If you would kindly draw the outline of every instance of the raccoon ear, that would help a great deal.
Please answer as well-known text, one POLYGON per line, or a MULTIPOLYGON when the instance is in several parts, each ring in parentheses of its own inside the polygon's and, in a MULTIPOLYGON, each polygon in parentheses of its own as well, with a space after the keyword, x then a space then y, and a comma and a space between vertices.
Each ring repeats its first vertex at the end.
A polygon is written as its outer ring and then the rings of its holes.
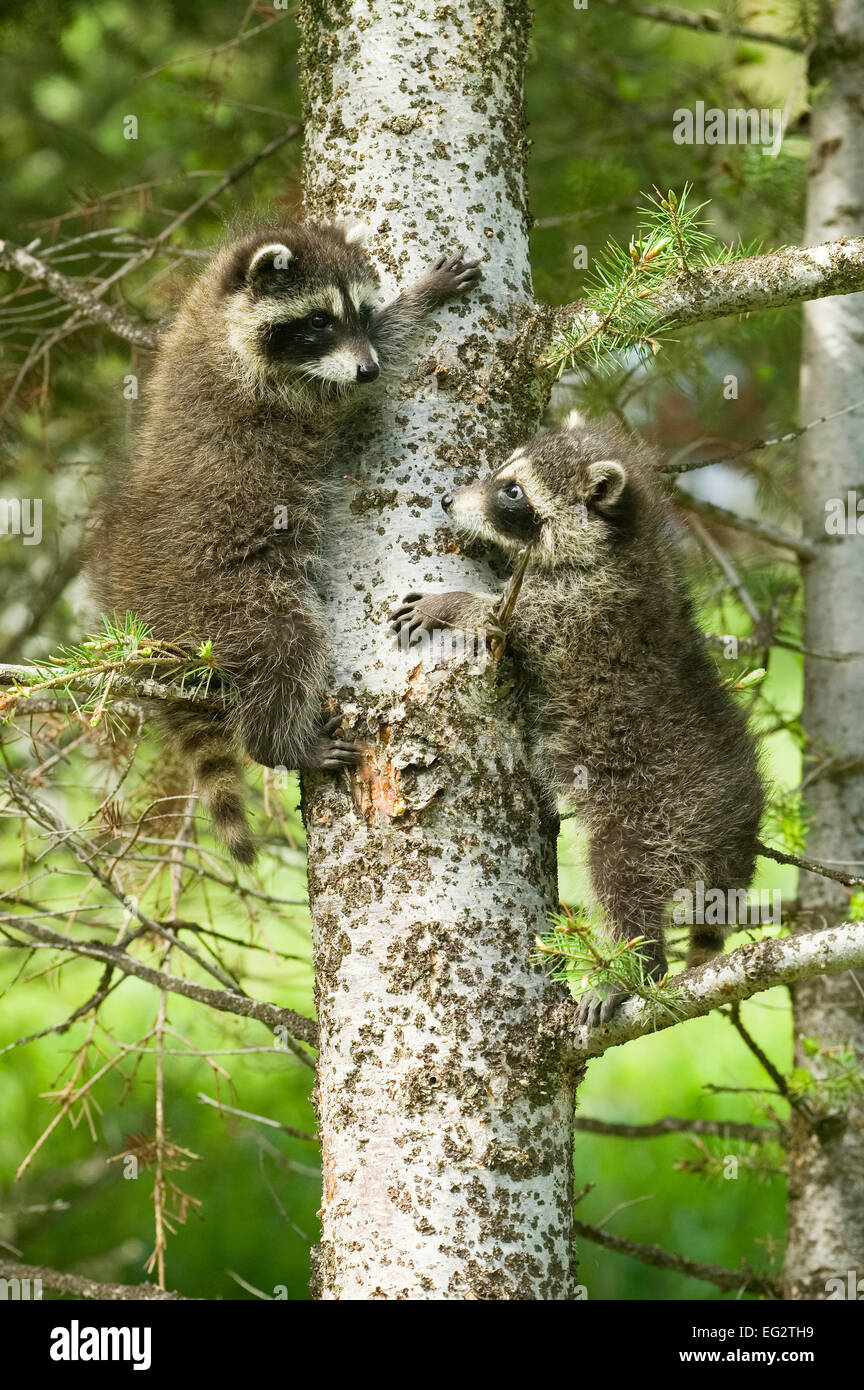
POLYGON ((247 279, 250 284, 259 282, 267 277, 276 276, 285 271, 294 259, 292 251, 283 243, 274 242, 258 247, 251 258, 247 270, 247 279))
POLYGON ((615 460, 602 460, 591 463, 588 468, 589 494, 590 503, 604 510, 612 508, 620 500, 628 481, 626 469, 621 463, 615 460))
POLYGON ((364 222, 354 217, 346 217, 337 220, 334 225, 341 233, 347 246, 363 246, 369 238, 371 230, 364 222))
POLYGON ((586 423, 585 417, 578 410, 574 409, 569 412, 562 422, 562 428, 568 431, 578 432, 584 430, 586 423))

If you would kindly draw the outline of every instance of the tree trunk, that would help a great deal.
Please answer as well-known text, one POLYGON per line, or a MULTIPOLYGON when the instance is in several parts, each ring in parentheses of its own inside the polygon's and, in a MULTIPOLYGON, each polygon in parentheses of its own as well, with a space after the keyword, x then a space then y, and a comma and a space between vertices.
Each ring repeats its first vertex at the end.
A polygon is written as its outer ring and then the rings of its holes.
MULTIPOLYGON (((785 1274, 793 1297, 826 1298, 826 1279, 853 1271, 864 1279, 864 1103, 860 1099, 845 1116, 813 1133, 795 1116, 789 1151, 789 1226, 785 1274)), ((805 647, 816 651, 859 652, 864 648, 864 535, 826 536, 826 503, 854 490, 864 498, 864 412, 840 416, 804 436, 802 470, 804 534, 816 544, 816 557, 805 565, 805 647)), ((813 752, 834 762, 805 792, 813 817, 807 854, 860 870, 864 855, 864 660, 838 661, 806 656, 803 720, 813 752)), ((834 12, 834 34, 859 44, 856 56, 834 57, 813 76, 827 84, 812 113, 812 148, 806 239, 810 245, 832 238, 864 235, 864 2, 841 0, 834 12)), ((864 293, 806 304, 802 380, 802 424, 852 405, 864 394, 864 293)), ((812 1065, 799 1046, 801 1036, 817 1036, 825 1044, 853 1044, 864 1064, 864 971, 803 980, 793 988, 796 1057, 800 1065, 812 1065)), ((799 895, 814 927, 848 917, 848 892, 825 879, 804 872, 799 895)))
POLYGON ((439 507, 441 494, 502 458, 537 427, 544 393, 518 332, 531 307, 523 165, 522 75, 528 23, 524 0, 411 0, 309 0, 301 7, 307 106, 306 201, 309 216, 358 213, 374 230, 370 245, 388 289, 415 276, 438 251, 463 245, 485 258, 481 288, 440 314, 406 379, 360 427, 331 534, 334 690, 372 754, 369 773, 352 785, 308 778, 304 788, 320 1040, 317 1102, 323 1153, 322 1239, 313 1283, 321 1299, 570 1299, 575 1294, 571 1231, 573 1078, 567 1058, 539 1023, 557 992, 532 960, 533 938, 556 903, 555 825, 542 817, 526 765, 515 700, 492 663, 397 654, 385 619, 396 598, 417 587, 500 588, 501 580, 457 553, 439 507))

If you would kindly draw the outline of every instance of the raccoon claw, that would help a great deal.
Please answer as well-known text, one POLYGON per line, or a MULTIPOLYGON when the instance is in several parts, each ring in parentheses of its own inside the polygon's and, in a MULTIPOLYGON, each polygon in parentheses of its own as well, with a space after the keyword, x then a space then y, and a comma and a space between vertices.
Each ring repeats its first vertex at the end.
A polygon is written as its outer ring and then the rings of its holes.
POLYGON ((620 1004, 629 997, 624 990, 613 990, 602 999, 595 991, 590 991, 579 1000, 577 1015, 577 1023, 590 1029, 606 1024, 620 1004))
POLYGON ((480 641, 503 641, 503 630, 493 621, 480 622, 477 599, 470 594, 456 591, 432 594, 409 593, 389 615, 390 627, 401 647, 411 646, 417 637, 445 629, 474 633, 480 641))
POLYGON ((364 761, 364 749, 359 745, 347 739, 338 739, 333 737, 336 730, 340 728, 344 717, 340 714, 329 719, 322 726, 318 740, 312 752, 309 765, 316 770, 335 770, 348 769, 359 766, 364 761))
POLYGON ((479 259, 467 261, 462 260, 463 248, 456 253, 443 253, 433 262, 428 273, 438 297, 443 301, 463 293, 482 278, 479 259))
POLYGON ((444 621, 443 616, 436 612, 436 596, 412 592, 405 596, 401 604, 389 614, 391 632, 404 644, 406 637, 409 647, 419 635, 425 632, 430 633, 439 627, 451 625, 444 621))

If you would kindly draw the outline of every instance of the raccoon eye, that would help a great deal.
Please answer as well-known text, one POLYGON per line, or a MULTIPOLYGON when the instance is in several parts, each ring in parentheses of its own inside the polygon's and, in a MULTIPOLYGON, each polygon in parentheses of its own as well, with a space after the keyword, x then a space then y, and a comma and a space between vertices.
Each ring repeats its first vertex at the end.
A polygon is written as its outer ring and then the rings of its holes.
POLYGON ((515 501, 521 499, 524 495, 523 490, 517 483, 512 483, 502 488, 502 493, 510 499, 515 501))
POLYGON ((320 311, 316 311, 309 315, 307 321, 310 327, 314 329, 321 329, 325 327, 328 321, 328 317, 326 313, 320 311))

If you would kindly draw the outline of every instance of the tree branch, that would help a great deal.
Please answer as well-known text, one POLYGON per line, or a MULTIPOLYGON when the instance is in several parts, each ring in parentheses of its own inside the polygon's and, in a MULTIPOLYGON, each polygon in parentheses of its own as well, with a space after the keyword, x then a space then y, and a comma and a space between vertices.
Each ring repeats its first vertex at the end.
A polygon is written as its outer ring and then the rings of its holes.
POLYGON ((105 327, 124 340, 144 348, 155 349, 161 336, 159 326, 128 315, 116 307, 104 303, 78 281, 58 272, 23 248, 7 240, 0 240, 0 264, 7 269, 17 271, 35 283, 40 283, 57 298, 72 305, 86 318, 105 327))
POLYGON ((790 865, 819 875, 849 887, 864 886, 864 875, 836 868, 821 861, 771 848, 760 841, 756 845, 759 854, 781 864, 790 865))
MULTIPOLYGON (((101 961, 160 989, 197 1001, 221 1012, 228 1012, 264 1023, 270 1030, 283 1036, 287 1033, 313 1046, 316 1042, 317 1032, 314 1022, 293 1010, 231 992, 211 988, 147 965, 119 947, 92 940, 83 941, 71 938, 17 914, 3 922, 3 930, 15 929, 40 944, 76 955, 101 961)), ((291 1039, 286 1037, 286 1046, 291 1046, 291 1039)), ((308 1061, 306 1054, 301 1052, 301 1056, 308 1061)))
POLYGON ((95 1281, 84 1277, 41 1266, 24 1264, 0 1257, 0 1277, 6 1279, 39 1280, 42 1286, 53 1291, 71 1295, 78 1299, 87 1299, 111 1301, 196 1301, 176 1292, 163 1290, 155 1285, 146 1283, 135 1286, 95 1281))
MULTIPOLYGON (((185 686, 178 682, 164 682, 151 678, 135 678, 117 675, 113 680, 111 689, 112 697, 110 704, 114 703, 113 697, 142 701, 169 701, 194 702, 203 705, 224 705, 224 699, 217 693, 202 694, 193 687, 185 686)), ((38 667, 0 663, 0 687, 23 686, 37 681, 44 682, 50 674, 50 667, 38 667)), ((74 680, 76 689, 86 696, 99 688, 97 681, 88 679, 86 674, 74 680)), ((28 696, 22 696, 17 706, 18 712, 25 715, 29 711, 28 696)), ((68 677, 58 672, 57 681, 58 686, 67 684, 68 677)), ((42 700, 32 700, 36 712, 41 712, 42 700)))
POLYGON ((544 1026, 558 1036, 570 1039, 577 1059, 597 1058, 610 1048, 692 1018, 701 1017, 722 1006, 732 1004, 779 985, 789 985, 806 977, 864 967, 864 922, 850 922, 826 929, 785 938, 769 938, 717 956, 701 966, 683 972, 674 978, 675 999, 674 1012, 654 1013, 644 1000, 634 996, 622 1004, 608 1023, 590 1030, 577 1023, 577 1005, 571 1000, 553 1006, 544 1026))
POLYGON ((658 6, 618 0, 604 0, 605 4, 638 17, 706 33, 730 36, 748 41, 776 45, 795 52, 804 52, 806 45, 802 38, 792 35, 752 29, 729 21, 725 16, 710 10, 695 13, 672 6, 658 6))
POLYGON ((658 1247, 636 1243, 575 1219, 573 1223, 574 1233, 617 1253, 625 1254, 657 1268, 664 1269, 708 1282, 730 1291, 753 1291, 774 1299, 780 1299, 784 1296, 780 1285, 755 1273, 746 1266, 739 1272, 696 1262, 676 1253, 665 1251, 658 1247))
POLYGON ((769 544, 790 550, 803 561, 810 561, 816 553, 814 544, 808 540, 766 523, 740 516, 735 512, 694 496, 680 488, 675 488, 670 497, 675 506, 753 536, 769 544))
POLYGON ((736 1139, 753 1143, 776 1142, 780 1134, 776 1128, 745 1123, 669 1116, 651 1123, 632 1124, 609 1122, 586 1116, 575 1116, 573 1130, 607 1136, 641 1140, 654 1137, 661 1137, 675 1133, 686 1133, 719 1137, 725 1139, 736 1139))
MULTIPOLYGON (((792 247, 724 264, 682 271, 662 282, 652 293, 658 312, 658 326, 665 330, 733 315, 783 307, 799 302, 864 291, 864 238, 847 238, 810 247, 792 247)), ((592 310, 585 300, 568 305, 539 311, 535 319, 538 342, 551 319, 554 327, 563 332, 577 319, 585 333, 603 323, 603 316, 592 310)))
MULTIPOLYGON (((57 298, 74 306, 76 313, 60 332, 73 327, 78 316, 107 327, 118 336, 138 346, 153 349, 158 347, 162 327, 131 316, 101 302, 108 289, 119 280, 154 258, 166 242, 180 227, 263 160, 297 136, 302 128, 299 123, 292 123, 286 130, 225 174, 213 187, 176 215, 162 231, 136 252, 92 291, 85 289, 75 280, 60 274, 24 248, 0 239, 0 265, 19 272, 35 283, 41 283, 57 298)), ((20 372, 13 388, 13 396, 21 378, 20 372)), ((29 357, 23 372, 33 363, 29 357)), ((46 349, 44 344, 38 355, 46 349)))

